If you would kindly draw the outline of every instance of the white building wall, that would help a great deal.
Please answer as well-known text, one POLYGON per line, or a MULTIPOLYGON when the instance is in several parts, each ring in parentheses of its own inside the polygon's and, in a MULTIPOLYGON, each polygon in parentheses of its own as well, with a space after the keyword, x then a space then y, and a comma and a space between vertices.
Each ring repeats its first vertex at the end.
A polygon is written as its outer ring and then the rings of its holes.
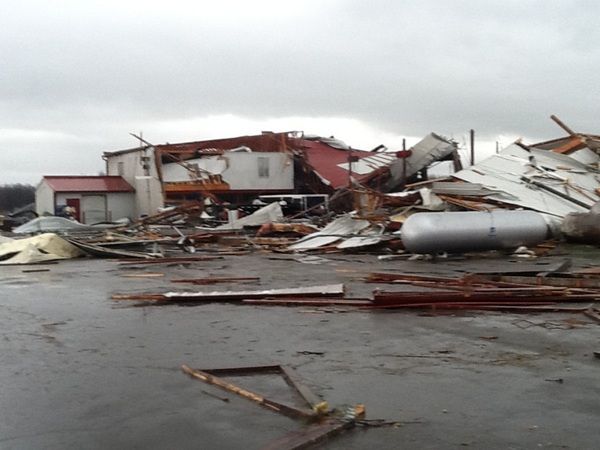
POLYGON ((151 215, 156 213, 164 204, 162 192, 162 188, 155 163, 154 150, 150 149, 145 152, 141 149, 138 151, 134 151, 106 157, 107 167, 107 175, 121 175, 136 191, 134 202, 131 212, 127 216, 134 218, 143 215, 151 215), (143 157, 147 156, 148 173, 145 172, 143 157))
MULTIPOLYGON (((197 164, 199 169, 208 171, 212 174, 220 174, 229 185, 232 190, 290 190, 294 188, 293 169, 293 161, 291 155, 285 153, 265 152, 229 152, 222 155, 199 158, 184 161, 187 165, 197 164)), ((193 175, 184 167, 176 163, 163 164, 163 178, 164 182, 187 181, 193 179, 193 175)))
POLYGON ((43 179, 37 187, 35 197, 36 213, 40 216, 44 214, 50 214, 54 215, 54 192, 46 182, 43 179))
MULTIPOLYGON (((106 198, 105 202, 106 208, 105 218, 98 220, 114 221, 118 219, 126 217, 131 219, 135 219, 134 213, 135 207, 135 194, 127 192, 123 193, 119 192, 113 193, 84 193, 72 192, 68 193, 56 193, 56 205, 66 205, 66 199, 80 199, 80 218, 84 223, 88 222, 85 217, 85 206, 84 197, 89 196, 102 196, 106 198)), ((54 206, 52 206, 52 213, 54 213, 54 206)))
POLYGON ((137 216, 134 216, 136 196, 134 193, 109 193, 107 196, 107 200, 108 220, 115 221, 122 218, 128 218, 135 220, 137 216))

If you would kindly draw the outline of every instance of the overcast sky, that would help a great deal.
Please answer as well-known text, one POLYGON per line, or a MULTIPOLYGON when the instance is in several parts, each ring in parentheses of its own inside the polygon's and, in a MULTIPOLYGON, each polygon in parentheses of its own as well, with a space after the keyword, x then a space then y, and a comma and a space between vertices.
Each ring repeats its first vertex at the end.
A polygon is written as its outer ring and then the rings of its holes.
POLYGON ((8 0, 0 2, 0 183, 38 183, 42 175, 95 174, 104 169, 101 152, 132 147, 138 144, 128 133, 141 131, 151 143, 177 142, 273 131, 296 130, 339 137, 354 147, 369 149, 382 143, 397 148, 405 135, 412 142, 432 130, 465 143, 469 128, 475 128, 481 156, 492 151, 495 140, 506 146, 518 136, 530 142, 562 136, 563 132, 548 117, 555 113, 577 131, 600 132, 596 123, 600 61, 599 1, 372 0, 241 1, 109 1, 49 1, 8 0))

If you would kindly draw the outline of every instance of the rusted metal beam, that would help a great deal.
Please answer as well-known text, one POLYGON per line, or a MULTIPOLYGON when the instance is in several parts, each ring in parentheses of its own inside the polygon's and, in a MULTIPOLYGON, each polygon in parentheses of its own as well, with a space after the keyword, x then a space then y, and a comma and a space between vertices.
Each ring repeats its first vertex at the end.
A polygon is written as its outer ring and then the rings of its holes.
POLYGON ((500 276, 475 275, 472 279, 479 280, 487 280, 512 283, 517 283, 523 285, 552 286, 558 287, 583 288, 600 289, 600 279, 577 277, 560 277, 556 276, 544 277, 520 276, 512 276, 498 275, 500 276))

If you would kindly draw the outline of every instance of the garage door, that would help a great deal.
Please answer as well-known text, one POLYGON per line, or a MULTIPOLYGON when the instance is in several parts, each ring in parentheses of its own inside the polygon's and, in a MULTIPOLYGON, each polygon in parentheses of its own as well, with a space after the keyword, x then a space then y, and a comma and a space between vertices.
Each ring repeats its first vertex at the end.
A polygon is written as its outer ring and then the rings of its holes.
POLYGON ((84 197, 83 195, 81 205, 83 223, 88 224, 92 224, 106 221, 106 196, 100 195, 89 195, 84 197))

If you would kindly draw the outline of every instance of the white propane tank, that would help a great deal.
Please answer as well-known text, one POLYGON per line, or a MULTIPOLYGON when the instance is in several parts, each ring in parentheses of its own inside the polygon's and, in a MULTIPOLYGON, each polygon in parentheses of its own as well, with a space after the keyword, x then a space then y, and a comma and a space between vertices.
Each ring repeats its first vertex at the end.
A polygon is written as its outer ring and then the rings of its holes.
POLYGON ((406 249, 414 253, 436 253, 441 252, 460 253, 469 251, 516 248, 520 246, 531 246, 536 245, 547 239, 549 232, 548 226, 543 216, 539 213, 532 211, 515 211, 496 210, 487 212, 449 212, 417 213, 410 216, 403 225, 401 229, 401 238, 406 249))

